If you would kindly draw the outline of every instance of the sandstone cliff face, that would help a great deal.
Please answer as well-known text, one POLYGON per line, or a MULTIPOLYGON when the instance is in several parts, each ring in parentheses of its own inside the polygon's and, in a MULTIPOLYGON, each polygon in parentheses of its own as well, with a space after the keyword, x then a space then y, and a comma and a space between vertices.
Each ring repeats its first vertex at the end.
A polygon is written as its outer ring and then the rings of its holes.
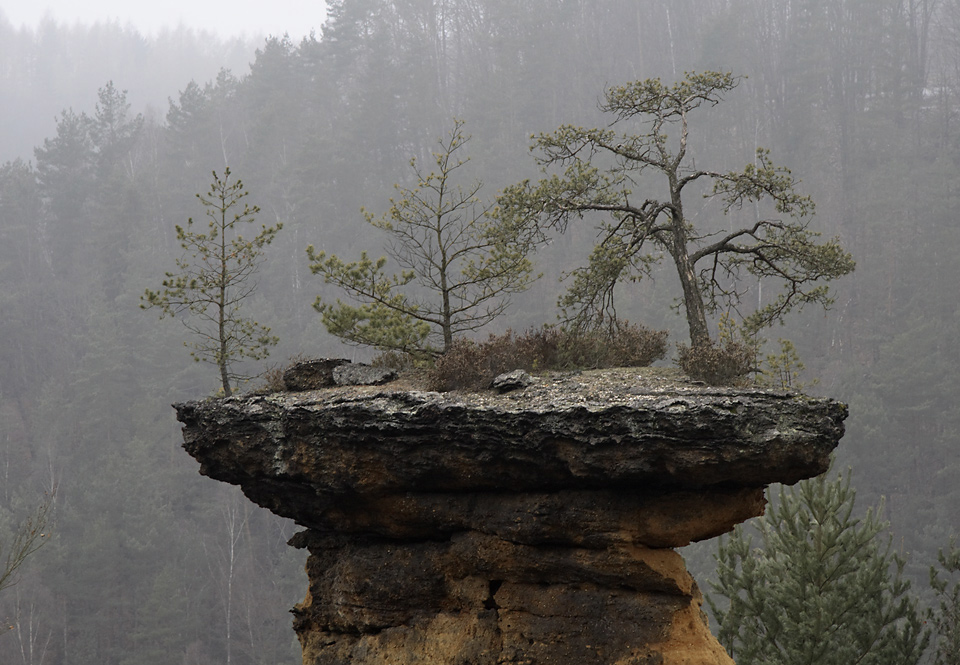
POLYGON ((207 476, 239 485, 251 500, 306 527, 290 544, 309 549, 307 596, 293 611, 306 665, 361 664, 715 664, 732 662, 709 632, 700 612, 701 596, 674 547, 718 535, 764 510, 763 487, 773 482, 792 482, 823 473, 843 430, 846 407, 835 402, 760 390, 724 390, 686 384, 651 370, 609 370, 534 380, 529 387, 505 394, 436 394, 395 384, 237 397, 176 405, 187 449, 207 476))

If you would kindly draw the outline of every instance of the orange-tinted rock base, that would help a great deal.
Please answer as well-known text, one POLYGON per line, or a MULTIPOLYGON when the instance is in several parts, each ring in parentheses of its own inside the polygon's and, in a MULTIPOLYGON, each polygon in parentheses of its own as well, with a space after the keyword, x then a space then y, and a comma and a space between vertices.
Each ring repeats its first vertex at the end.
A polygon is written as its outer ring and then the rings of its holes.
POLYGON ((522 546, 479 533, 464 533, 444 542, 408 543, 337 541, 305 533, 296 542, 312 551, 306 568, 311 582, 306 600, 295 609, 295 626, 303 648, 304 665, 507 665, 727 665, 733 663, 710 632, 700 608, 703 600, 680 555, 673 550, 624 545, 600 550, 522 546))

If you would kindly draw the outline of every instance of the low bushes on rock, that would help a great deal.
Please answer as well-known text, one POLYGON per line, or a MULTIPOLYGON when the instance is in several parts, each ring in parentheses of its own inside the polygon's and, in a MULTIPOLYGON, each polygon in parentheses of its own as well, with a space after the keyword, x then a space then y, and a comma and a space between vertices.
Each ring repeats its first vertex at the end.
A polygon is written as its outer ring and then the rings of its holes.
POLYGON ((624 322, 613 329, 578 332, 550 326, 531 329, 519 335, 509 330, 501 335, 490 335, 486 341, 480 342, 464 339, 455 340, 448 352, 438 358, 434 366, 427 374, 431 389, 446 391, 458 389, 471 390, 488 388, 495 376, 517 369, 529 371, 587 369, 629 366, 633 367, 646 366, 667 355, 667 332, 651 330, 641 325, 624 322))

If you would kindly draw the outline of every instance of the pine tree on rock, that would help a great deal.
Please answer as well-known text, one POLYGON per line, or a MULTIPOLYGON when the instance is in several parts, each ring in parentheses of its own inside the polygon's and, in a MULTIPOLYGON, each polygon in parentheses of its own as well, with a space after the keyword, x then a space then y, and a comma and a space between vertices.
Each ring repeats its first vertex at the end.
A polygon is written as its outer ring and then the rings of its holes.
POLYGON ((224 395, 231 396, 233 381, 246 378, 230 369, 241 358, 264 359, 278 340, 268 328, 240 314, 241 305, 257 290, 256 272, 263 259, 263 250, 282 228, 282 223, 272 227, 262 225, 259 233, 250 240, 241 235, 240 226, 253 222, 260 209, 241 200, 248 195, 240 179, 231 182, 231 171, 226 167, 222 178, 213 171, 213 182, 207 195, 196 194, 209 218, 207 233, 193 230, 193 218, 189 219, 186 228, 177 225, 177 237, 185 253, 177 262, 178 272, 167 272, 160 291, 147 290, 141 298, 141 308, 160 307, 162 318, 167 315, 177 317, 192 334, 194 341, 185 342, 195 360, 217 365, 224 395))
POLYGON ((329 332, 350 343, 368 345, 379 349, 402 352, 424 359, 447 351, 458 334, 479 329, 504 312, 514 294, 526 289, 532 278, 532 265, 528 257, 533 245, 522 229, 508 224, 493 214, 492 206, 477 198, 483 183, 475 182, 465 187, 457 185, 458 172, 469 160, 459 156, 470 137, 463 133, 463 121, 455 119, 453 129, 433 155, 437 171, 425 172, 415 159, 410 161, 418 182, 411 190, 397 186, 400 197, 380 219, 366 212, 367 222, 387 232, 391 240, 386 253, 403 269, 398 275, 385 272, 387 257, 372 260, 364 251, 359 261, 347 263, 310 246, 307 250, 313 274, 322 274, 326 282, 342 288, 358 305, 341 302, 325 303, 319 296, 314 304, 329 332))
POLYGON ((560 303, 570 321, 577 325, 597 325, 615 317, 614 288, 623 281, 637 281, 667 254, 677 270, 692 346, 699 349, 712 344, 706 316, 717 309, 735 309, 742 301, 745 274, 780 285, 779 296, 747 317, 748 328, 755 330, 781 319, 792 308, 815 302, 827 307, 832 301, 824 283, 853 271, 854 261, 835 238, 822 243, 808 223, 814 207, 811 199, 798 193, 790 170, 774 165, 767 150, 758 149, 754 161, 739 171, 721 172, 699 168, 690 149, 690 115, 701 108, 716 106, 741 80, 730 73, 709 72, 688 74, 686 79, 667 87, 657 78, 609 88, 599 108, 613 118, 608 128, 588 129, 566 125, 552 133, 536 135, 533 149, 539 150, 538 162, 545 172, 554 167, 559 171, 536 183, 525 181, 504 190, 499 203, 515 225, 564 231, 571 221, 591 214, 600 215, 600 239, 586 267, 573 272, 572 286, 560 303), (695 186, 712 185, 705 195, 720 199, 724 217, 747 205, 767 203, 769 208, 757 208, 758 216, 740 227, 696 222, 684 212, 695 186), (619 133, 613 128, 639 120, 642 131, 619 133))

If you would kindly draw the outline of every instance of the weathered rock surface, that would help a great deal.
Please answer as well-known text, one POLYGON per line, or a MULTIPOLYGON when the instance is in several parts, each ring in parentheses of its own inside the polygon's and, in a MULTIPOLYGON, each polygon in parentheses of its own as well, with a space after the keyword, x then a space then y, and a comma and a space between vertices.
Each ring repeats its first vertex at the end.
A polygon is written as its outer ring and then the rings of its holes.
POLYGON ((376 367, 361 363, 353 363, 346 359, 332 359, 326 358, 300 362, 285 370, 282 376, 283 383, 286 390, 297 392, 336 386, 381 385, 397 378, 397 371, 382 367, 376 367))
POLYGON ((533 381, 532 377, 525 371, 521 369, 517 369, 500 375, 494 378, 492 382, 492 388, 501 393, 528 387, 533 381))
POLYGON ((308 549, 309 591, 294 613, 306 665, 361 664, 712 664, 732 662, 709 632, 700 612, 701 595, 674 548, 723 533, 764 509, 763 487, 773 482, 791 483, 823 473, 842 432, 846 408, 837 402, 769 391, 717 389, 680 382, 670 371, 608 370, 558 377, 533 377, 530 385, 507 393, 437 394, 398 384, 236 397, 177 405, 187 451, 200 461, 202 474, 240 486, 251 500, 306 527, 290 544, 308 549))
POLYGON ((336 385, 334 378, 334 370, 350 362, 346 359, 316 359, 298 363, 286 369, 283 373, 282 378, 285 388, 290 391, 301 391, 318 389, 336 385))
POLYGON ((357 363, 349 363, 333 368, 333 379, 335 384, 341 386, 366 385, 381 385, 397 378, 397 372, 393 369, 378 367, 357 363))

